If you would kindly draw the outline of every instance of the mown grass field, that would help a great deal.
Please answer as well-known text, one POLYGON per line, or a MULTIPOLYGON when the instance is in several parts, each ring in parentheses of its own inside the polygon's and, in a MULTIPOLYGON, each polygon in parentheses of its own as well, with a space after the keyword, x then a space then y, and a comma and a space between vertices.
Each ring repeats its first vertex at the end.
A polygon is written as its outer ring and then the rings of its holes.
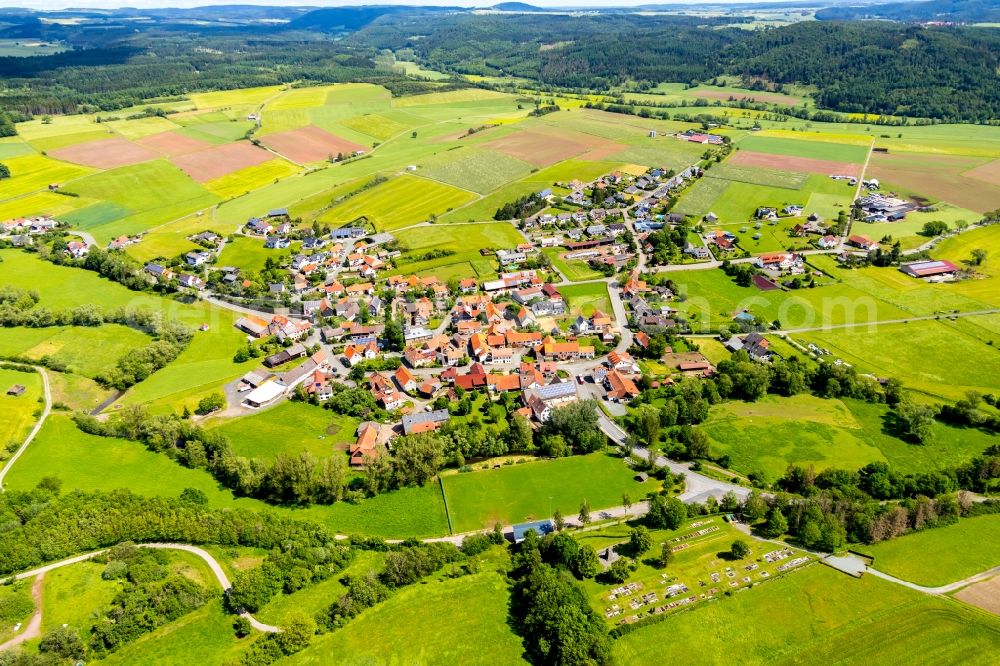
POLYGON ((880 451, 864 440, 861 425, 841 401, 818 398, 810 395, 799 395, 788 398, 769 397, 755 403, 728 402, 715 406, 702 428, 711 439, 713 454, 730 455, 733 469, 746 473, 753 471, 763 472, 766 479, 774 480, 781 476, 789 464, 812 467, 818 471, 827 467, 857 469, 870 462, 885 459, 880 451))
POLYGON ((435 275, 443 280, 472 276, 485 277, 494 275, 498 269, 495 257, 480 255, 479 248, 509 249, 525 241, 520 233, 509 223, 480 223, 482 224, 420 226, 400 231, 396 235, 402 245, 407 248, 392 273, 403 274, 435 275), (455 253, 432 259, 420 259, 422 254, 432 250, 445 250, 455 253))
POLYGON ((37 420, 35 413, 42 407, 38 400, 42 397, 41 378, 37 373, 26 373, 0 368, 0 447, 5 447, 12 442, 21 443, 37 420), (6 394, 9 388, 18 384, 25 387, 25 394, 18 396, 10 396, 6 394))
POLYGON ((495 470, 448 475, 442 478, 453 528, 457 532, 488 528, 497 522, 508 524, 548 518, 557 508, 566 516, 576 516, 583 501, 589 501, 592 511, 621 504, 622 493, 627 492, 635 499, 657 489, 653 482, 639 483, 632 478, 634 473, 618 458, 603 454, 587 455, 508 466, 495 470))
POLYGON ((615 656, 623 663, 653 663, 661 657, 663 644, 670 643, 672 649, 697 656, 698 664, 730 664, 732 654, 739 654, 743 664, 829 663, 837 661, 872 664, 933 664, 948 663, 989 664, 1000 645, 1000 623, 993 617, 969 610, 950 600, 933 598, 870 576, 854 579, 819 564, 754 589, 674 616, 667 621, 634 631, 615 642, 615 656), (714 645, 725 645, 723 652, 709 647, 714 645))
POLYGON ((751 136, 743 139, 739 142, 739 147, 743 150, 795 157, 799 157, 840 162, 864 163, 867 153, 867 146, 852 144, 843 144, 795 138, 781 138, 757 136, 751 136))
POLYGON ((966 232, 944 240, 938 246, 933 253, 936 257, 950 260, 960 265, 971 257, 971 251, 978 248, 986 250, 988 255, 983 265, 976 269, 993 277, 1000 276, 1000 225, 991 225, 966 232))
POLYGON ((927 586, 947 585, 1000 565, 1000 555, 995 547, 1000 539, 1000 515, 988 515, 978 517, 960 519, 958 523, 944 527, 925 530, 873 545, 860 547, 861 551, 874 557, 873 568, 908 581, 927 586))
POLYGON ((601 282, 560 286, 559 290, 567 302, 567 313, 574 317, 579 314, 589 317, 595 310, 599 310, 609 317, 614 317, 607 283, 601 282))
POLYGON ((357 195, 334 207, 319 217, 320 221, 338 225, 348 223, 363 217, 374 223, 379 230, 390 231, 428 220, 433 215, 441 215, 474 199, 476 195, 444 184, 421 178, 406 175, 397 177, 357 195))
POLYGON ((565 252, 562 248, 544 248, 543 252, 550 260, 553 266, 557 269, 570 281, 578 281, 595 280, 603 278, 603 274, 591 268, 585 261, 579 260, 564 260, 561 255, 565 252))
POLYGON ((263 269, 266 261, 269 257, 276 259, 294 254, 293 248, 279 249, 264 248, 264 239, 260 237, 236 236, 232 241, 227 243, 220 255, 217 262, 219 266, 232 266, 248 271, 259 271, 263 269))
POLYGON ((302 452, 307 452, 318 458, 325 458, 334 455, 343 455, 345 444, 353 442, 356 438, 357 420, 309 404, 288 401, 259 413, 234 419, 217 419, 207 422, 207 426, 220 432, 228 437, 237 455, 273 459, 280 453, 295 456, 302 452))
POLYGON ((22 357, 34 361, 48 357, 66 366, 66 370, 92 378, 115 364, 119 358, 149 343, 151 338, 141 332, 117 324, 109 324, 95 327, 0 328, 0 355, 22 357))
POLYGON ((740 287, 721 270, 705 270, 680 273, 673 279, 687 299, 675 307, 687 313, 692 327, 697 332, 705 332, 730 323, 735 315, 745 309, 768 322, 779 320, 785 329, 807 328, 850 323, 863 324, 869 322, 905 318, 910 314, 899 307, 845 283, 791 291, 761 291, 755 287, 740 287))
POLYGON ((285 660, 290 664, 328 664, 331 655, 338 655, 337 662, 347 666, 361 666, 371 664, 424 664, 428 666, 480 662, 488 654, 489 661, 500 666, 523 664, 521 639, 512 631, 507 621, 507 584, 503 577, 492 571, 450 580, 436 580, 423 585, 409 586, 374 608, 366 610, 346 628, 315 639, 310 648, 285 660), (435 618, 432 622, 417 621, 417 618, 435 618))
POLYGON ((863 371, 873 372, 879 376, 897 376, 909 387, 935 394, 959 397, 967 390, 993 391, 1000 387, 1000 379, 993 370, 997 366, 989 359, 997 359, 998 351, 981 339, 941 322, 931 320, 899 324, 882 324, 876 327, 862 327, 803 334, 795 339, 802 343, 812 342, 828 349, 836 356, 849 362, 863 371), (906 340, 905 344, 896 344, 901 340, 906 340))
POLYGON ((84 197, 107 200, 128 210, 130 215, 114 222, 84 228, 94 234, 101 243, 122 234, 138 233, 160 224, 174 220, 218 202, 219 198, 191 179, 179 169, 164 160, 157 160, 151 162, 109 170, 76 181, 68 189, 84 197))

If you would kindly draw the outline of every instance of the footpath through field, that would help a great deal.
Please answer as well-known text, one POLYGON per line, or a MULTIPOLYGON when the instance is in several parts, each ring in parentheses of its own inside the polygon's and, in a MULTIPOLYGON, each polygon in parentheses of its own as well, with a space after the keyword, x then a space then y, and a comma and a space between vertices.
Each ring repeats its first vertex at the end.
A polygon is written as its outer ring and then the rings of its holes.
POLYGON ((23 443, 0 470, 0 492, 4 491, 3 482, 7 474, 16 461, 18 460, 41 429, 49 415, 51 411, 52 400, 48 376, 44 368, 35 366, 35 370, 40 373, 43 385, 44 407, 39 419, 23 443))
MULTIPOLYGON (((79 555, 12 576, 9 580, 15 581, 34 578, 32 593, 36 608, 31 620, 21 633, 0 646, 0 650, 15 646, 39 636, 42 618, 42 607, 41 603, 42 581, 45 574, 56 569, 86 561, 107 552, 107 548, 101 550, 79 555)), ((219 563, 210 553, 194 545, 175 543, 148 543, 135 545, 141 548, 180 550, 193 554, 204 560, 215 576, 224 593, 228 593, 231 588, 230 581, 219 563)), ((248 612, 241 612, 240 616, 247 620, 255 630, 266 633, 275 633, 282 632, 280 628, 260 622, 248 612)))

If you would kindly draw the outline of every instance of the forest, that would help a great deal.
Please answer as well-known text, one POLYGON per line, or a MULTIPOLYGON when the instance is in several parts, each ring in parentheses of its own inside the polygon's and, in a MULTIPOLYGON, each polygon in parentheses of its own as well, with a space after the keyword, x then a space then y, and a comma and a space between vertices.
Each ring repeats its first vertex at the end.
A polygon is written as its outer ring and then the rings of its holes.
POLYGON ((424 92, 430 84, 406 78, 377 59, 389 49, 432 69, 457 74, 519 77, 535 81, 543 88, 587 92, 617 89, 648 90, 663 82, 695 83, 726 75, 741 77, 743 84, 754 89, 779 89, 788 83, 814 86, 817 107, 842 112, 884 114, 978 123, 1000 117, 1000 89, 994 84, 1000 50, 1000 29, 979 27, 911 25, 881 21, 812 21, 752 32, 733 26, 751 17, 697 17, 681 15, 609 13, 580 16, 547 14, 474 14, 467 11, 424 7, 331 9, 280 15, 285 22, 227 21, 225 29, 209 21, 194 23, 165 12, 136 32, 113 14, 102 22, 52 26, 30 15, 1 16, 0 38, 34 37, 64 41, 74 49, 49 56, 0 58, 6 86, 0 97, 3 109, 17 119, 30 115, 106 111, 193 92, 285 83, 307 84, 355 81, 384 85, 396 95, 424 92))

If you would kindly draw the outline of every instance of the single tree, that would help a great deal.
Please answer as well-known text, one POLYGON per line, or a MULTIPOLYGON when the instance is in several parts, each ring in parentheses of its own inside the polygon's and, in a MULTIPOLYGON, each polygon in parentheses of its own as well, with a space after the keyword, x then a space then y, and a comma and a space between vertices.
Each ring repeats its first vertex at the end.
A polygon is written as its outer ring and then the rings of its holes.
POLYGON ((629 537, 629 549, 633 557, 637 558, 641 556, 652 547, 653 541, 647 528, 643 526, 639 526, 630 530, 629 537))
POLYGON ((672 547, 667 543, 662 543, 660 554, 658 559, 658 563, 661 568, 665 568, 672 562, 674 557, 672 547))
POLYGON ((565 518, 557 507, 553 515, 553 520, 554 528, 556 532, 561 532, 566 526, 565 518))
POLYGON ((581 504, 578 518, 582 526, 586 526, 591 522, 590 507, 588 501, 584 500, 581 504))
POLYGON ((742 540, 737 539, 731 544, 730 553, 734 559, 745 559, 750 553, 750 547, 742 540))
POLYGON ((622 496, 622 504, 624 508, 625 512, 625 516, 627 517, 630 509, 632 505, 632 502, 629 493, 624 492, 622 496))

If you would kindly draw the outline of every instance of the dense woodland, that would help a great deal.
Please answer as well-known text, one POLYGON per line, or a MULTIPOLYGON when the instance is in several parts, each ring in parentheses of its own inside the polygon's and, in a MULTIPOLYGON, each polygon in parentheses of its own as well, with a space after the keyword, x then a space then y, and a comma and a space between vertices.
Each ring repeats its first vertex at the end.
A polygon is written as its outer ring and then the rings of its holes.
MULTIPOLYGON (((824 109, 975 122, 1000 118, 1000 87, 995 85, 1000 51, 1000 29, 953 26, 929 27, 886 22, 838 21, 803 22, 775 29, 748 31, 732 26, 743 19, 613 13, 585 16, 539 14, 485 15, 421 7, 405 8, 330 8, 306 13, 271 8, 285 24, 266 24, 231 20, 222 27, 209 21, 199 26, 166 13, 136 31, 135 24, 114 17, 76 26, 41 24, 33 14, 0 15, 0 38, 39 38, 66 42, 75 49, 50 56, 0 58, 5 84, 0 105, 17 119, 32 114, 109 110, 132 106, 149 99, 177 97, 193 91, 285 83, 364 81, 385 85, 396 95, 425 91, 430 84, 405 78, 377 58, 387 50, 445 72, 496 76, 509 75, 537 81, 542 88, 605 92, 613 88, 647 90, 662 82, 710 81, 722 75, 739 76, 750 89, 778 89, 793 82, 814 86, 817 105, 824 109)), ((0 115, 0 135, 6 125, 0 115)))

